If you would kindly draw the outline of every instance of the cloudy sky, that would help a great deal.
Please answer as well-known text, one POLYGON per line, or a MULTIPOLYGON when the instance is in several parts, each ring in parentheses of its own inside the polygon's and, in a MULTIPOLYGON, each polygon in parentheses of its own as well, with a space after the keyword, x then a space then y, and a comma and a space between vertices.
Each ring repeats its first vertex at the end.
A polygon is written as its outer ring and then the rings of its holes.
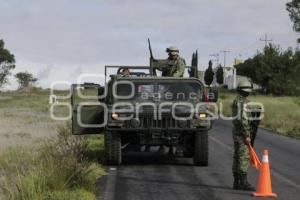
MULTIPOLYGON (((200 70, 206 67, 211 54, 218 53, 222 50, 230 50, 227 59, 228 64, 232 64, 235 57, 239 57, 244 59, 254 55, 256 51, 262 49, 264 43, 258 40, 266 34, 284 49, 288 47, 295 47, 297 35, 294 31, 284 4, 289 0, 253 0, 249 1, 243 0, 163 0, 130 0, 46 0, 0 0, 0 36, 6 43, 6 47, 16 56, 17 66, 14 72, 26 70, 33 73, 40 79, 39 84, 44 87, 49 87, 52 81, 66 80, 74 82, 81 73, 102 73, 105 64, 131 64, 136 65, 140 64, 147 65, 149 53, 147 43, 147 37, 151 38, 154 56, 158 58, 166 58, 165 47, 175 45, 179 47, 181 54, 189 65, 192 52, 198 48, 200 59, 200 70)), ((12 88, 16 86, 13 79, 9 87, 12 88)))

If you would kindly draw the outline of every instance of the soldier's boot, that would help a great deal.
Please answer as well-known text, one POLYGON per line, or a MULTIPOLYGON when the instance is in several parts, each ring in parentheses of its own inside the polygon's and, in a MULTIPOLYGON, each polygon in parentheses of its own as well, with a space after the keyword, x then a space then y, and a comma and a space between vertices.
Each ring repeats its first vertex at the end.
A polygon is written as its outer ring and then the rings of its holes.
POLYGON ((241 174, 240 177, 240 189, 242 190, 251 191, 255 191, 255 188, 248 182, 247 178, 247 174, 241 174))
POLYGON ((238 173, 234 173, 233 175, 234 179, 233 186, 233 190, 239 190, 240 188, 240 175, 238 173))

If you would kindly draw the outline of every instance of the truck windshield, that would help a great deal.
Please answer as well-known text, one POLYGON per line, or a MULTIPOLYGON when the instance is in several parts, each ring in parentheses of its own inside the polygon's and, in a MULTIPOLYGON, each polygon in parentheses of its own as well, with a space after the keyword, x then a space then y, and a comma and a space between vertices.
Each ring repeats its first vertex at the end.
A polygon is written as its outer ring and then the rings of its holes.
POLYGON ((187 82, 169 83, 171 82, 161 83, 154 83, 156 84, 151 83, 136 82, 132 84, 126 83, 118 84, 116 88, 116 94, 124 99, 132 99, 144 101, 172 101, 179 101, 200 100, 202 97, 202 88, 199 83, 187 82))

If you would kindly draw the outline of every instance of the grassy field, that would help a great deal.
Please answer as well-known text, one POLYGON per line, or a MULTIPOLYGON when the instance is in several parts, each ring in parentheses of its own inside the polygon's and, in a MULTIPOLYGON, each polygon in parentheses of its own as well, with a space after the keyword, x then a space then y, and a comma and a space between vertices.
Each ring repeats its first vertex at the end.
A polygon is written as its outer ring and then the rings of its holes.
MULTIPOLYGON (((271 130, 277 133, 295 138, 300 139, 300 125, 299 121, 300 117, 300 97, 278 97, 257 95, 253 95, 248 98, 252 101, 259 102, 264 105, 265 112, 263 120, 261 122, 261 127, 271 130)), ((222 102, 224 106, 224 116, 231 116, 231 110, 230 106, 232 102, 236 95, 237 94, 226 92, 221 92, 219 97, 219 102, 222 102)))
POLYGON ((49 137, 53 137, 56 133, 55 129, 59 126, 63 124, 63 122, 51 120, 49 112, 48 100, 49 92, 47 91, 37 91, 32 93, 20 92, 10 92, 0 93, 0 151, 14 145, 19 144, 25 145, 30 144, 36 139, 41 138, 49 137))
MULTIPOLYGON (((95 181, 105 173, 99 162, 103 151, 103 137, 80 137, 71 135, 68 123, 61 121, 55 121, 51 119, 49 111, 50 107, 48 103, 49 91, 36 90, 29 92, 10 92, 0 93, 0 195, 0 199, 25 200, 39 200, 43 199, 48 200, 90 200, 95 199, 96 184, 95 181)), ((55 115, 62 116, 67 112, 66 107, 56 109, 55 115)))

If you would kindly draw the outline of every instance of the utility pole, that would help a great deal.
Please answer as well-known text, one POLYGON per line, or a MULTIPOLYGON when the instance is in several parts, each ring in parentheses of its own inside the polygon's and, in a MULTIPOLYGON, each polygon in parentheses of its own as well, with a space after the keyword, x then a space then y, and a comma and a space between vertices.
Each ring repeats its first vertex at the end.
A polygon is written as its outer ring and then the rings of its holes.
POLYGON ((217 63, 217 67, 219 64, 219 57, 220 57, 219 53, 214 53, 216 54, 210 54, 211 57, 214 57, 213 61, 216 61, 217 63))
POLYGON ((262 38, 260 38, 260 41, 264 41, 265 42, 265 46, 267 46, 268 42, 272 42, 273 40, 272 39, 268 39, 268 37, 266 33, 265 36, 262 40, 262 38))
POLYGON ((224 54, 224 63, 223 67, 226 67, 226 54, 230 52, 229 50, 221 50, 220 52, 224 54))

